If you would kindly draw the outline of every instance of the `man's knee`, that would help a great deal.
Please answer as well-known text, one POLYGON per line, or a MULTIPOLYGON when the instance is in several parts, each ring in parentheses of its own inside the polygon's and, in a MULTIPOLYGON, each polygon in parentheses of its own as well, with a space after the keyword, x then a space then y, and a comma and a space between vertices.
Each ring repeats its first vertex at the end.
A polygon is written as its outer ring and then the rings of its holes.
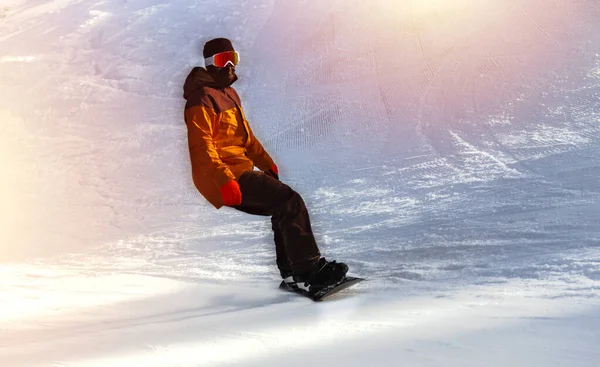
POLYGON ((292 189, 290 189, 286 200, 282 202, 281 208, 280 210, 284 213, 291 214, 295 215, 304 209, 305 205, 301 195, 292 189))

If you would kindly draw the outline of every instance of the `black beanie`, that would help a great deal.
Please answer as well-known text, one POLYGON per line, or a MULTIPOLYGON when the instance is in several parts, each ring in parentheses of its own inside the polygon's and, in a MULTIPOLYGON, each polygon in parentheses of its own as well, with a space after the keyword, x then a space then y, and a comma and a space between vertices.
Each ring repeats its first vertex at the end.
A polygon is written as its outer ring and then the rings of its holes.
POLYGON ((205 43, 203 51, 203 55, 205 59, 210 57, 218 53, 226 51, 235 51, 232 45, 231 41, 225 38, 217 38, 209 41, 205 43))

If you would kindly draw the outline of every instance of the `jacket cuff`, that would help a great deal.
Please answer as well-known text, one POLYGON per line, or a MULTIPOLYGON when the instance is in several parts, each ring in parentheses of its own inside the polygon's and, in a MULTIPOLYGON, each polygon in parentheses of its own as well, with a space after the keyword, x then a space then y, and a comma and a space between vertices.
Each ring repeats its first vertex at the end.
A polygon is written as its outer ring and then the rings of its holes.
POLYGON ((271 157, 267 155, 264 159, 259 162, 255 162, 257 168, 258 167, 261 171, 265 172, 271 169, 275 164, 271 157))
POLYGON ((214 177, 213 179, 218 188, 222 187, 230 181, 235 180, 235 176, 230 172, 218 172, 214 177))

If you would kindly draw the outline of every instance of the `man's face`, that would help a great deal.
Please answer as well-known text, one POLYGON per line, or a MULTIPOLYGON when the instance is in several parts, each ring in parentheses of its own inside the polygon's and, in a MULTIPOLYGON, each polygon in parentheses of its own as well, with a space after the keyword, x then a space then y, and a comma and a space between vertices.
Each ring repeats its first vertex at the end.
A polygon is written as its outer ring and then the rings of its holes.
POLYGON ((220 68, 224 70, 223 72, 229 74, 233 74, 235 71, 235 66, 230 64, 229 64, 224 67, 225 68, 220 68))
POLYGON ((227 66, 223 67, 219 67, 213 66, 217 75, 224 76, 233 76, 235 73, 235 68, 233 65, 229 64, 227 66))

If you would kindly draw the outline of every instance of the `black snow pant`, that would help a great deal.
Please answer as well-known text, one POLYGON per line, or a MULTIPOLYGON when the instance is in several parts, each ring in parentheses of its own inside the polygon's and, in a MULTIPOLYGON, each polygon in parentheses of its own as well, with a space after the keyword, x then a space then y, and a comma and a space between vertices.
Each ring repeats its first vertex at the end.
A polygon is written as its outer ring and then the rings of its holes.
POLYGON ((288 186, 273 177, 258 171, 247 171, 242 174, 238 180, 242 196, 242 204, 232 207, 240 211, 254 215, 271 216, 272 227, 275 241, 277 266, 282 273, 291 271, 295 274, 302 274, 310 271, 320 257, 320 253, 312 231, 307 209, 301 196, 288 186))

